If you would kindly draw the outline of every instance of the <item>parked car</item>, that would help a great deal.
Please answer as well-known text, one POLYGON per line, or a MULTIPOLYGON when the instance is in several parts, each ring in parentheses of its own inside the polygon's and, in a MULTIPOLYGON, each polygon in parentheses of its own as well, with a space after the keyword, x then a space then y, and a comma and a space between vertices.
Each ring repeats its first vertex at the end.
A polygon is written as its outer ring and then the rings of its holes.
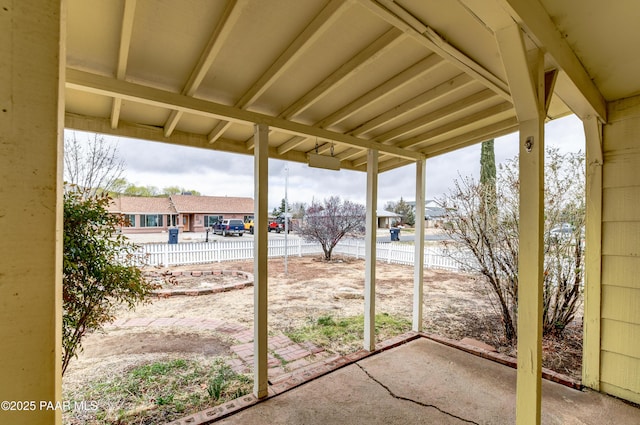
POLYGON ((572 238, 574 234, 575 230, 574 226, 569 223, 562 223, 561 225, 550 230, 550 234, 551 238, 558 239, 567 240, 572 238))
POLYGON ((245 230, 243 221, 239 219, 225 219, 214 224, 212 228, 214 234, 218 234, 224 236, 237 234, 238 236, 242 236, 245 230))
POLYGON ((284 231, 284 226, 282 222, 278 220, 269 220, 268 231, 270 232, 274 231, 278 233, 284 231))
POLYGON ((244 223, 244 228, 245 232, 249 232, 251 234, 255 233, 254 232, 254 222, 255 221, 251 220, 244 223))

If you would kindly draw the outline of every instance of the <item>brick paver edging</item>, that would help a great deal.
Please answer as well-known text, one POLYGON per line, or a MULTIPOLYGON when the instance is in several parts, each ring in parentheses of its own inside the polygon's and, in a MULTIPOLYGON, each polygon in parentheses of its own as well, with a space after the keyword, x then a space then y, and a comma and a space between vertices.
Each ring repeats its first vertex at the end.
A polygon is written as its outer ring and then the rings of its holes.
POLYGON ((203 425, 212 423, 227 417, 258 403, 276 396, 339 369, 359 361, 365 358, 401 345, 422 337, 419 333, 409 332, 375 345, 376 349, 372 351, 360 350, 345 356, 337 356, 281 376, 270 382, 267 397, 259 399, 252 394, 244 396, 226 403, 191 415, 172 422, 166 425, 203 425))
POLYGON ((214 294, 247 287, 252 286, 254 281, 254 275, 247 272, 236 270, 210 270, 208 271, 197 271, 171 272, 171 276, 180 276, 189 275, 196 277, 211 275, 228 275, 243 278, 240 282, 222 285, 217 287, 193 288, 186 289, 182 288, 178 289, 161 289, 152 291, 151 294, 156 297, 165 298, 173 296, 194 296, 214 294))
MULTIPOLYGON (((517 359, 500 353, 490 351, 483 348, 468 344, 458 341, 432 334, 422 333, 421 336, 448 346, 459 349, 466 352, 510 367, 516 369, 517 367, 517 359)), ((553 371, 544 367, 542 370, 542 378, 579 390, 583 389, 581 382, 570 377, 553 371)))

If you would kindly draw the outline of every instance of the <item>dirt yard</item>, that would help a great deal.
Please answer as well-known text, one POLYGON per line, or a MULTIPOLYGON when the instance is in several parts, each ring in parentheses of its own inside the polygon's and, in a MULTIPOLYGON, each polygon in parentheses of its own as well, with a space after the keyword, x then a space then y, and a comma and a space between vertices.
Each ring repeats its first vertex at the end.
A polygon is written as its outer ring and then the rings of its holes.
MULTIPOLYGON (((269 260, 269 330, 272 335, 303 327, 323 316, 338 318, 363 315, 364 261, 350 258, 340 258, 328 264, 318 257, 289 258, 288 274, 284 274, 284 259, 269 260)), ((146 362, 175 357, 200 359, 215 356, 231 356, 230 346, 239 343, 214 330, 179 327, 121 327, 115 326, 86 337, 83 342, 84 350, 77 359, 73 360, 64 378, 64 391, 73 391, 106 374, 116 374, 146 362)), ((508 354, 513 354, 512 349, 502 346, 500 318, 489 300, 487 287, 473 276, 437 270, 425 270, 424 313, 424 331, 454 339, 469 337, 485 342, 508 354)), ((240 289, 203 296, 174 296, 167 298, 154 298, 134 311, 124 310, 118 312, 117 319, 198 319, 217 320, 239 328, 250 329, 253 324, 253 286, 240 289)), ((376 273, 376 312, 411 320, 412 312, 413 267, 378 262, 376 273)), ((570 330, 569 344, 545 341, 545 347, 550 353, 547 357, 545 366, 579 379, 581 329, 577 326, 570 330)), ((253 263, 242 262, 173 267, 170 271, 204 271, 239 270, 252 273, 253 263)), ((198 286, 201 279, 207 285, 212 275, 187 278, 189 286, 198 286)))

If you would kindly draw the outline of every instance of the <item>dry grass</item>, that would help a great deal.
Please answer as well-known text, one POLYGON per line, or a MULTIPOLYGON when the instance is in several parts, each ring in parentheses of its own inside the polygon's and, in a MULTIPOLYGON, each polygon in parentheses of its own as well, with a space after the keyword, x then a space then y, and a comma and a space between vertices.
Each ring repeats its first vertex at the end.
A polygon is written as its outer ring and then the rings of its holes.
MULTIPOLYGON (((329 263, 315 257, 289 258, 287 275, 282 258, 269 260, 269 330, 271 334, 286 333, 296 339, 306 337, 319 339, 317 332, 337 332, 337 336, 319 341, 328 351, 343 354, 359 348, 356 329, 363 313, 363 297, 342 296, 342 292, 362 294, 364 289, 364 261, 345 258, 329 263)), ((80 390, 107 376, 124 377, 132 370, 150 364, 175 360, 194 361, 204 367, 215 358, 229 358, 231 341, 212 331, 189 329, 165 329, 125 328, 87 336, 85 343, 86 350, 72 363, 63 381, 66 394, 78 394, 80 390), (210 347, 209 353, 202 347, 210 347)), ((514 348, 504 343, 499 314, 493 309, 486 286, 473 276, 445 271, 425 270, 424 331, 454 339, 475 338, 495 347, 502 352, 514 355, 514 348)), ((253 287, 206 296, 154 299, 133 311, 121 310, 118 318, 148 317, 201 318, 216 319, 251 327, 253 322, 253 287)), ((389 329, 381 330, 380 338, 408 331, 412 313, 413 267, 378 263, 376 273, 376 312, 390 319, 389 329)), ((578 324, 568 327, 564 339, 544 339, 544 366, 575 378, 580 379, 582 329, 578 324)), ((253 263, 246 261, 171 268, 174 270, 240 270, 252 273, 253 263)), ((183 415, 202 406, 195 404, 185 407, 183 415)), ((126 423, 114 421, 98 421, 97 423, 126 423)), ((182 400, 178 390, 173 398, 182 400)))

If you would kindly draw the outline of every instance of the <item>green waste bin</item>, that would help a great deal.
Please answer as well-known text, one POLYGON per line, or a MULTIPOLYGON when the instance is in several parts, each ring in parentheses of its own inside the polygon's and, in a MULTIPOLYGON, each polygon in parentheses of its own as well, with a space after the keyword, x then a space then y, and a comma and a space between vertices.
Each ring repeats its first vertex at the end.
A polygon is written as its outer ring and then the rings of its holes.
POLYGON ((171 244, 177 244, 178 242, 178 237, 179 229, 177 228, 171 228, 167 231, 169 231, 169 238, 168 243, 171 244))

